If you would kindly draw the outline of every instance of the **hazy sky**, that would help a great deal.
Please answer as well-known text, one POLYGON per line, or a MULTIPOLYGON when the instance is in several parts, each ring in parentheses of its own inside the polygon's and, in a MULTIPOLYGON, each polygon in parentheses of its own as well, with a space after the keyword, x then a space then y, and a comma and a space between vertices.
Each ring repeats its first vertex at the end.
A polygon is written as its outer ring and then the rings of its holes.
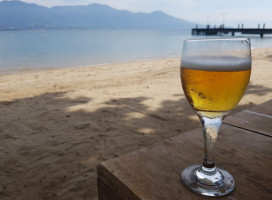
POLYGON ((244 27, 257 27, 259 22, 261 25, 266 22, 266 27, 272 28, 272 0, 140 0, 71 0, 21 0, 25 2, 33 3, 49 7, 60 5, 86 5, 94 3, 106 4, 117 9, 123 9, 135 12, 151 12, 156 10, 160 10, 170 15, 187 20, 197 23, 204 24, 208 22, 213 25, 214 24, 219 25, 225 21, 225 25, 237 26, 238 23, 244 23, 244 27))

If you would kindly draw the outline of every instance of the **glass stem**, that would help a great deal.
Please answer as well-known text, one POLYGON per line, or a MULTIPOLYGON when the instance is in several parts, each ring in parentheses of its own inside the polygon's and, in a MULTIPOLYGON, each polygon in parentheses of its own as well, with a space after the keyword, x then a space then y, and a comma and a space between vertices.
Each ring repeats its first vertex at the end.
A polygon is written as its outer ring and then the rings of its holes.
POLYGON ((200 117, 204 140, 204 152, 203 167, 211 170, 211 169, 215 169, 215 145, 220 127, 222 123, 222 116, 221 116, 214 118, 208 118, 201 116, 200 117))

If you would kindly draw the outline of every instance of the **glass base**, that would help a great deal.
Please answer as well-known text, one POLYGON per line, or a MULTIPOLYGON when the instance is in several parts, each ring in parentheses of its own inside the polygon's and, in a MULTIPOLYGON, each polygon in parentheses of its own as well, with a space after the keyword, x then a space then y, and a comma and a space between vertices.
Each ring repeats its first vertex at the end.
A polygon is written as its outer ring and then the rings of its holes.
POLYGON ((231 174, 230 174, 226 171, 216 167, 211 169, 203 167, 202 165, 198 164, 187 167, 187 168, 184 169, 181 175, 181 178, 184 185, 189 189, 196 193, 207 196, 222 196, 226 195, 230 193, 234 190, 235 185, 234 180, 231 174))

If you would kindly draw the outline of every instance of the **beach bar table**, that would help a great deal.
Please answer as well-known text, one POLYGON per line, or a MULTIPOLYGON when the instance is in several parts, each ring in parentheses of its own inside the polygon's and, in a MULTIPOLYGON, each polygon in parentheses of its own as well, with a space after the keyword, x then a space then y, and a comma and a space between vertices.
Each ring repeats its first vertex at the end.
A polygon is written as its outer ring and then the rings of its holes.
POLYGON ((272 137, 272 100, 270 100, 253 108, 248 110, 244 110, 233 115, 228 116, 224 121, 225 124, 227 124, 241 128, 252 131, 256 133, 261 134, 272 137))
MULTIPOLYGON (((100 200, 176 200, 184 199, 185 200, 212 199, 190 192, 181 182, 180 175, 183 169, 189 165, 202 162, 203 148, 203 140, 200 128, 196 129, 145 148, 103 162, 97 166, 97 178, 99 197, 100 200)), ((234 177, 236 185, 235 190, 227 196, 214 199, 226 199, 235 200, 244 199, 248 200, 267 199, 272 199, 272 131, 271 127, 272 121, 271 112, 272 100, 248 111, 243 111, 234 115, 221 127, 217 143, 217 149, 216 164, 231 173, 234 177), (253 116, 253 112, 258 113, 253 116), (264 126, 259 127, 259 123, 264 126), (264 119, 259 117, 267 117, 264 119)))

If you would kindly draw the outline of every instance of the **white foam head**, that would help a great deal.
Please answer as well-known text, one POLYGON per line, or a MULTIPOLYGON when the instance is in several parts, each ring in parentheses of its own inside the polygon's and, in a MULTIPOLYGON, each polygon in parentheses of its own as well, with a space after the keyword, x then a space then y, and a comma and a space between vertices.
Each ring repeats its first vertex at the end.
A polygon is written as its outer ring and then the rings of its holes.
POLYGON ((247 70, 251 69, 251 57, 245 58, 231 56, 219 57, 197 57, 191 56, 181 60, 181 67, 191 69, 207 71, 240 71, 247 70))
POLYGON ((185 41, 184 44, 182 54, 181 67, 192 69, 202 70, 209 71, 238 71, 247 70, 251 69, 251 61, 250 40, 247 38, 226 38, 221 39, 209 39, 189 40, 185 41))

